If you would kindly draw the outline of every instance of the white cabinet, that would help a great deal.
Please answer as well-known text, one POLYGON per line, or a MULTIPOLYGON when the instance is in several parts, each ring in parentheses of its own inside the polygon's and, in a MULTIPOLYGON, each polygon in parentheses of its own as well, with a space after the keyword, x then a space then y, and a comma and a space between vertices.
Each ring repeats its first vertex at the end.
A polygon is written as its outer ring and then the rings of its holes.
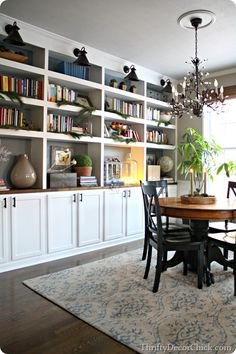
POLYGON ((103 223, 103 192, 100 190, 95 190, 88 190, 90 191, 85 190, 78 194, 77 193, 78 201, 78 234, 79 246, 83 246, 100 242, 102 241, 103 223))
POLYGON ((44 212, 45 208, 44 205, 45 199, 43 193, 35 193, 33 194, 16 194, 10 197, 9 203, 10 201, 11 214, 10 221, 11 225, 12 247, 12 260, 16 260, 42 255, 45 251, 45 239, 46 235, 45 228, 45 216, 44 212))
POLYGON ((144 216, 143 203, 143 199, 140 186, 136 188, 131 188, 127 190, 126 191, 126 198, 127 202, 126 207, 126 236, 132 236, 130 235, 140 234, 144 232, 144 216))
POLYGON ((48 249, 49 253, 66 250, 72 248, 76 246, 76 207, 77 205, 76 200, 77 194, 70 192, 53 192, 48 194, 47 200, 48 202, 48 249))
POLYGON ((104 239, 107 240, 129 236, 141 234, 143 233, 144 224, 143 205, 142 196, 140 187, 135 188, 105 190, 105 195, 104 218, 104 239))
POLYGON ((123 237, 125 236, 125 228, 126 218, 125 214, 126 202, 126 191, 123 189, 113 189, 104 191, 104 239, 107 240, 123 237))
POLYGON ((9 215, 8 210, 9 198, 6 197, 8 196, 2 197, 1 195, 0 200, 0 263, 6 262, 8 259, 8 249, 9 243, 8 245, 9 240, 8 233, 8 219, 9 215))

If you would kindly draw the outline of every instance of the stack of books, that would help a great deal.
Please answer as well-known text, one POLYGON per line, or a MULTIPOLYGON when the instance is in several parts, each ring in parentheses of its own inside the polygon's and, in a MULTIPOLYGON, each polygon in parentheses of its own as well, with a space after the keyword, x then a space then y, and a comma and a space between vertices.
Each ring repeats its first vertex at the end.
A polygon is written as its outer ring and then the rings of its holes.
POLYGON ((78 178, 78 182, 79 186, 83 187, 87 186, 85 187, 93 187, 99 185, 97 184, 97 180, 96 176, 81 176, 78 178))
POLYGON ((0 193, 1 191, 5 191, 9 190, 9 189, 5 183, 6 182, 2 179, 0 179, 0 193))

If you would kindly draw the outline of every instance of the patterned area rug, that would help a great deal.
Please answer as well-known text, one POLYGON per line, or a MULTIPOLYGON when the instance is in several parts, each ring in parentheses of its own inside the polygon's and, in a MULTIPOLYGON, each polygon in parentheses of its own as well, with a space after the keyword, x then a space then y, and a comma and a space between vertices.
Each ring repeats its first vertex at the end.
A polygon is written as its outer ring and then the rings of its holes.
POLYGON ((182 266, 169 269, 162 274, 159 291, 155 294, 152 293, 152 288, 154 276, 154 262, 147 281, 143 279, 145 262, 141 261, 142 250, 136 250, 101 260, 25 281, 24 284, 54 303, 120 342, 140 353, 171 353, 175 354, 190 353, 204 354, 209 353, 232 353, 236 346, 236 299, 233 295, 233 278, 232 271, 222 271, 222 267, 213 264, 212 269, 215 276, 215 284, 210 287, 205 287, 201 290, 197 289, 197 283, 196 274, 182 275, 182 266))

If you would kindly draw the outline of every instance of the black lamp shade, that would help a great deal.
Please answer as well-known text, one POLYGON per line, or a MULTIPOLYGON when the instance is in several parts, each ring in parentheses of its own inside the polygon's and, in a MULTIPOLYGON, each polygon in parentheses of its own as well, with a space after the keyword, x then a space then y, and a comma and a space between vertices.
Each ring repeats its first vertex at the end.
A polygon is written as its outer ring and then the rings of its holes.
POLYGON ((172 85, 170 80, 168 78, 167 80, 161 79, 160 82, 161 86, 165 87, 163 88, 163 92, 170 93, 172 93, 172 85))
POLYGON ((17 25, 16 21, 11 25, 9 24, 5 26, 5 30, 8 35, 3 41, 8 43, 11 44, 18 46, 24 46, 25 44, 23 40, 18 31, 19 31, 20 28, 17 25))
POLYGON ((74 53, 75 56, 77 56, 77 58, 74 62, 75 64, 83 66, 91 66, 91 65, 88 60, 86 55, 87 53, 85 49, 85 47, 80 48, 82 49, 75 48, 73 53, 74 53))
POLYGON ((135 71, 137 70, 135 68, 133 64, 130 68, 128 66, 124 66, 123 70, 124 70, 125 73, 129 72, 127 76, 124 78, 129 80, 131 81, 135 81, 138 82, 139 80, 137 76, 135 71))

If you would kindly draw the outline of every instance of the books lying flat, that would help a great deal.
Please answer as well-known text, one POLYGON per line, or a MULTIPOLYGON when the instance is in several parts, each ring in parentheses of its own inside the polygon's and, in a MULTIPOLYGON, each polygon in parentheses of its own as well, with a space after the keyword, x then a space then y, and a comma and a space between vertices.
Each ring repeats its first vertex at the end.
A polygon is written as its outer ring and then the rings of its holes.
POLYGON ((82 187, 83 186, 85 187, 86 186, 90 187, 95 186, 99 185, 97 184, 97 180, 96 176, 82 176, 78 177, 78 185, 82 187))

